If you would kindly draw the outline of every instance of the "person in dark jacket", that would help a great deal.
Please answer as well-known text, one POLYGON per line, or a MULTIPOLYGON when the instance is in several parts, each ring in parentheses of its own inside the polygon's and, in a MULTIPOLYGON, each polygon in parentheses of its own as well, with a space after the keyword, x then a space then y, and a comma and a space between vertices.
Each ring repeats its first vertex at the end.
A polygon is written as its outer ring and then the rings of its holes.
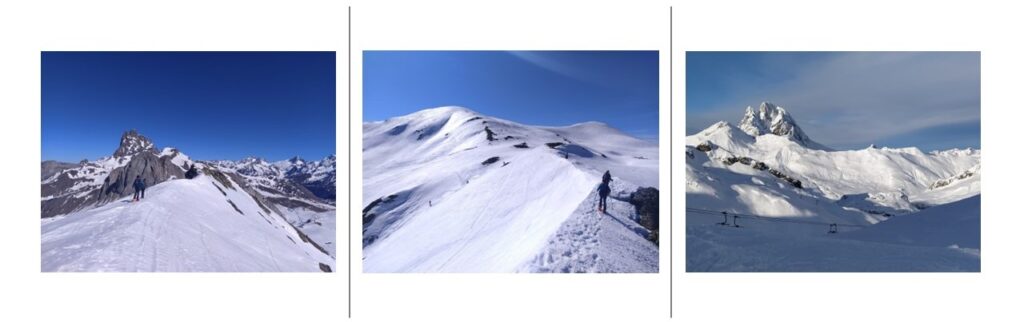
POLYGON ((610 189, 609 182, 605 181, 600 184, 598 188, 599 197, 600 197, 599 201, 598 210, 603 213, 607 213, 606 209, 607 205, 606 200, 611 191, 610 189))
POLYGON ((607 183, 611 182, 612 180, 610 173, 607 169, 602 178, 602 182, 607 183))
POLYGON ((133 184, 134 192, 133 201, 139 201, 140 199, 144 199, 144 194, 146 186, 145 181, 141 176, 136 176, 133 184))

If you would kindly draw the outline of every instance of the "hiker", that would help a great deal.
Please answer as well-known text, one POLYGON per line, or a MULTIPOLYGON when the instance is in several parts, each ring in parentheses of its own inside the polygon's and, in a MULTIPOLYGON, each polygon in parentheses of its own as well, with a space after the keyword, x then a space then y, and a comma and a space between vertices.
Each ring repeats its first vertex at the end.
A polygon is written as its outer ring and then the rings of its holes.
POLYGON ((611 190, 608 181, 603 181, 598 188, 599 197, 600 197, 599 201, 598 210, 603 213, 607 214, 606 208, 607 204, 606 200, 611 190))
POLYGON ((185 173, 185 178, 188 179, 192 179, 198 176, 198 172, 196 168, 194 163, 189 166, 188 165, 188 169, 185 173))
POLYGON ((141 178, 142 177, 137 175, 135 179, 133 184, 134 192, 133 201, 139 201, 140 199, 144 199, 144 194, 146 186, 145 184, 145 180, 141 178))
POLYGON ((602 178, 602 182, 607 183, 608 183, 612 180, 609 169, 608 171, 607 169, 602 178))

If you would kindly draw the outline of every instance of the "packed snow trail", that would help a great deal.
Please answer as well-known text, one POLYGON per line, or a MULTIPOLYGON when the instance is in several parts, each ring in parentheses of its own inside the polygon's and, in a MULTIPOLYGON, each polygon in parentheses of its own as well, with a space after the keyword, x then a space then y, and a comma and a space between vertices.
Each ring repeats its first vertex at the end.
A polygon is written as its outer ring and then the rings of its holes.
POLYGON ((43 220, 41 233, 42 271, 132 272, 143 271, 177 272, 190 271, 215 272, 321 271, 321 264, 332 267, 335 260, 301 239, 302 235, 277 214, 267 212, 250 196, 235 185, 231 187, 225 186, 205 175, 191 180, 171 180, 148 188, 145 199, 136 203, 126 197, 97 208, 43 220))
POLYGON ((611 184, 613 191, 621 192, 618 196, 614 195, 607 197, 607 213, 601 213, 598 209, 599 195, 595 188, 551 238, 543 251, 539 254, 521 270, 535 272, 578 273, 623 272, 645 273, 658 271, 658 246, 646 239, 650 231, 636 223, 630 214, 635 214, 635 207, 624 200, 623 195, 628 197, 629 191, 623 191, 614 180, 611 184))

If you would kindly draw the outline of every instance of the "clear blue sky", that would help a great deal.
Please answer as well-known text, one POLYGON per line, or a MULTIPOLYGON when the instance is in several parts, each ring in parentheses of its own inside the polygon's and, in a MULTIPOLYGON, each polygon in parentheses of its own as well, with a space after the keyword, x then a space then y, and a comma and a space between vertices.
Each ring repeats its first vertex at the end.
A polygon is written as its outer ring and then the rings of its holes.
POLYGON ((407 114, 428 108, 453 105, 469 108, 483 114, 531 125, 563 126, 588 121, 603 122, 639 138, 657 141, 658 129, 658 51, 540 51, 518 52, 490 51, 365 51, 363 58, 364 121, 374 121, 407 114))
POLYGON ((687 52, 686 57, 686 134, 694 134, 718 121, 727 121, 735 125, 742 117, 746 106, 757 106, 762 101, 770 101, 784 107, 812 139, 836 149, 861 149, 871 144, 893 147, 917 147, 925 151, 971 147, 980 149, 980 52, 687 52))
POLYGON ((309 159, 318 159, 335 153, 335 52, 43 52, 42 57, 42 159, 47 160, 75 161, 109 156, 117 149, 121 133, 132 128, 153 140, 158 148, 173 146, 197 160, 233 159, 255 156, 276 160, 297 156, 309 159))

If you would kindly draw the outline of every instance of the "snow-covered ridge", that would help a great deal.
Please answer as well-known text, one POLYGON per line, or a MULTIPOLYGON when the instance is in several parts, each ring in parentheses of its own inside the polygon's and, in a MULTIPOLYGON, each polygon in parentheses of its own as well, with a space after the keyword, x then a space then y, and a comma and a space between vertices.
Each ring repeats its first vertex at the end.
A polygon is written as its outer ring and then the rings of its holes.
MULTIPOLYGON (((44 270, 75 271, 330 271, 334 265, 336 208, 333 201, 319 197, 306 188, 303 181, 287 175, 285 171, 259 158, 249 158, 239 161, 194 161, 176 148, 166 147, 158 151, 153 143, 133 130, 125 133, 115 156, 105 157, 95 161, 84 161, 77 166, 61 170, 42 181, 43 248, 50 243, 57 245, 43 254, 44 270), (126 199, 135 191, 131 184, 137 176, 144 179, 148 187, 145 198, 136 205, 126 199), (152 237, 154 229, 163 230, 169 222, 158 216, 174 216, 179 230, 160 241, 160 233, 152 237), (252 216, 249 223, 220 219, 235 214, 252 216), (209 250, 193 245, 197 226, 207 228, 198 237, 209 250), (138 257, 155 251, 164 259, 137 261, 138 257), (199 176, 187 181, 185 174, 192 166, 198 170, 199 176), (140 239, 140 244, 120 245, 117 240, 140 239), (267 248, 263 249, 246 244, 253 238, 267 248), (96 236, 102 232, 116 232, 116 236, 96 236), (323 254, 313 256, 310 248, 323 254), (178 222, 181 217, 193 222, 178 222), (283 240, 280 233, 291 234, 283 240), (273 226, 272 231, 262 224, 273 226)), ((315 169, 331 178, 317 183, 334 187, 334 156, 330 156, 315 169)))
MULTIPOLYGON (((537 127, 483 115, 463 107, 440 107, 379 121, 363 123, 363 162, 363 223, 364 270, 368 272, 477 272, 558 271, 548 265, 573 261, 536 261, 564 225, 570 225, 578 210, 592 210, 593 205, 584 205, 607 169, 623 187, 657 187, 658 145, 630 137, 602 123, 589 122, 563 127, 537 127)), ((581 271, 616 271, 610 265, 619 259, 607 258, 581 271)), ((657 271, 656 253, 652 262, 648 257, 643 263, 629 266, 637 271, 657 271)), ((610 240, 604 247, 616 247, 610 240)), ((640 242, 651 243, 638 236, 640 242)))
MULTIPOLYGON (((745 157, 764 162, 768 166, 801 180, 805 186, 818 191, 824 196, 834 200, 844 195, 877 192, 905 191, 913 200, 915 195, 924 191, 938 180, 961 174, 980 163, 980 150, 954 150, 925 153, 916 148, 881 148, 869 147, 861 150, 833 151, 814 149, 782 137, 772 135, 752 136, 725 122, 719 122, 700 132, 686 138, 686 145, 695 148, 703 144, 710 144, 716 148, 708 153, 711 158, 723 160, 730 156, 745 157)), ((706 167, 721 167, 725 165, 720 162, 699 165, 706 167)))

